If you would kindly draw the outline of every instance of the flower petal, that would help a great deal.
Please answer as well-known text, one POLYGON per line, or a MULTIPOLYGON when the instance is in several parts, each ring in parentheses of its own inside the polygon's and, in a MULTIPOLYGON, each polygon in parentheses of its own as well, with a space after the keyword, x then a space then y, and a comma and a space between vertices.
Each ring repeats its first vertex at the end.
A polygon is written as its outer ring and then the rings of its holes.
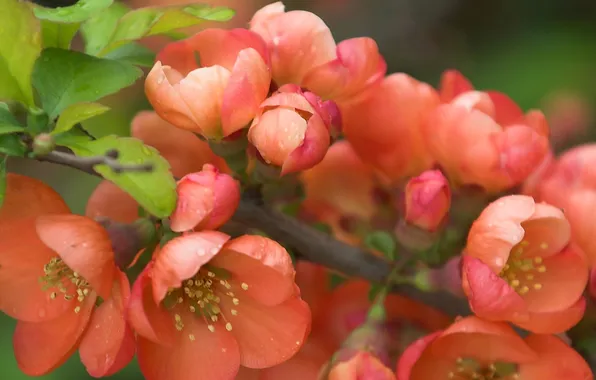
POLYGON ((185 318, 185 331, 177 333, 177 341, 171 346, 161 345, 142 337, 138 337, 137 348, 137 355, 140 369, 146 380, 162 380, 166 379, 173 380, 233 380, 240 366, 240 356, 238 346, 232 334, 221 328, 216 329, 211 333, 202 322, 189 322, 196 319, 185 318), (189 338, 192 333, 193 339, 189 338))
POLYGON ((378 359, 368 352, 359 352, 348 361, 346 362, 341 362, 333 367, 330 372, 328 378, 330 380, 355 380, 364 379, 387 380, 396 380, 395 374, 378 359))
POLYGON ((270 239, 261 236, 251 235, 245 235, 234 239, 227 243, 219 254, 213 258, 210 264, 227 270, 232 273, 232 286, 244 283, 248 285, 248 289, 240 291, 242 295, 246 295, 263 305, 276 305, 284 301, 293 295, 295 291, 294 277, 295 273, 289 254, 281 245, 270 239))
POLYGON ((231 322, 233 328, 232 332, 238 343, 240 351, 240 361, 243 366, 251 368, 266 368, 284 362, 296 354, 304 343, 310 330, 311 314, 307 304, 298 297, 292 298, 281 304, 274 306, 263 306, 247 298, 242 298, 237 306, 233 305, 230 299, 226 298, 222 300, 228 310, 234 307, 239 313, 231 322))
POLYGON ((58 254, 67 266, 75 272, 79 273, 103 299, 109 299, 116 268, 110 239, 106 231, 101 225, 89 218, 76 215, 39 216, 36 224, 37 232, 44 243, 58 254))
POLYGON ((304 170, 311 168, 323 160, 330 144, 330 139, 329 132, 322 119, 318 114, 314 114, 309 118, 303 140, 300 145, 289 154, 282 166, 281 175, 304 170))
POLYGON ((18 366, 26 374, 30 376, 40 376, 48 373, 63 364, 76 349, 78 341, 87 327, 89 319, 95 305, 96 298, 95 293, 90 293, 81 305, 80 313, 70 311, 57 318, 39 323, 34 323, 19 321, 16 327, 13 340, 13 347, 18 366))
POLYGON ((504 94, 496 91, 487 91, 486 93, 491 99, 495 107, 495 112, 496 114, 494 118, 497 123, 502 126, 505 127, 520 121, 524 117, 523 113, 521 109, 511 98, 504 94))
POLYGON ((18 218, 24 218, 47 214, 61 214, 70 212, 68 207, 60 195, 49 186, 37 179, 13 173, 8 173, 6 180, 6 193, 0 211, 0 222, 11 220, 18 218))
POLYGON ((489 320, 499 321, 500 320, 509 320, 515 316, 522 318, 527 312, 523 298, 504 280, 492 271, 488 266, 478 259, 465 255, 462 260, 463 264, 462 271, 465 275, 465 288, 470 304, 471 308, 475 314, 489 320))
POLYGON ((125 311, 130 295, 130 286, 126 276, 122 271, 117 271, 116 278, 113 285, 112 296, 101 304, 95 311, 91 317, 88 328, 82 338, 79 349, 81 360, 90 375, 94 377, 102 377, 111 375, 123 369, 132 359, 135 353, 135 339, 133 331, 129 326, 125 317, 125 311))
POLYGON ((469 82, 470 81, 457 70, 447 70, 441 75, 440 90, 441 103, 447 103, 451 102, 454 98, 461 94, 465 92, 473 91, 474 89, 473 85, 469 82))
POLYGON ((568 245, 571 237, 571 227, 561 209, 544 203, 537 203, 534 214, 527 220, 521 223, 524 230, 524 241, 528 243, 522 247, 520 258, 533 258, 538 257, 545 258, 559 253, 568 245))
POLYGON ((590 368, 583 358, 574 350, 557 337, 549 335, 540 335, 532 334, 525 339, 526 343, 539 354, 540 360, 520 366, 520 378, 524 379, 549 380, 592 380, 594 376, 590 368))
POLYGON ((178 195, 176 208, 170 216, 170 228, 175 232, 182 232, 192 230, 206 219, 213 210, 214 206, 214 193, 213 178, 209 178, 211 183, 200 183, 205 181, 193 181, 191 175, 184 177, 178 182, 176 190, 178 195))
POLYGON ((586 299, 583 297, 570 307, 569 308, 553 312, 535 313, 529 313, 529 318, 522 320, 513 320, 512 322, 523 329, 540 334, 556 334, 565 332, 578 323, 584 315, 586 307, 586 299))
POLYGON ((74 306, 62 297, 51 299, 52 288, 44 291, 39 280, 45 275, 43 268, 57 255, 39 239, 35 227, 36 218, 30 218, 12 221, 8 223, 0 223, 0 310, 16 319, 31 322, 38 322, 55 318, 74 306))
POLYGON ((154 300, 158 304, 162 301, 169 289, 181 287, 183 281, 193 277, 203 265, 210 261, 213 257, 219 253, 223 245, 227 242, 230 237, 223 233, 216 231, 202 231, 187 234, 170 240, 155 256, 151 276, 154 300))
POLYGON ((420 358, 422 354, 426 349, 436 338, 442 334, 442 331, 438 331, 416 340, 408 346, 408 347, 402 354, 398 360, 396 373, 397 375, 397 380, 411 380, 411 372, 413 367, 420 358))
POLYGON ((125 223, 131 223, 138 218, 139 205, 134 198, 111 182, 104 180, 97 186, 91 195, 87 203, 85 215, 93 219, 100 217, 106 217, 118 222, 125 223))

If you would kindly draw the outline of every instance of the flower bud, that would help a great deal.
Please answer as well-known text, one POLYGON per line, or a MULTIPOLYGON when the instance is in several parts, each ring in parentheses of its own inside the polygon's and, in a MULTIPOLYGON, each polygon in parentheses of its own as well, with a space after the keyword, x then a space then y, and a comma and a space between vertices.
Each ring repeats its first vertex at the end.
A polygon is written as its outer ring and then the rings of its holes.
POLYGON ((325 121, 331 119, 317 103, 321 100, 310 101, 317 97, 310 93, 303 93, 296 85, 284 86, 276 93, 262 103, 259 111, 248 132, 248 139, 254 145, 265 162, 272 165, 281 167, 281 175, 308 169, 319 163, 324 158, 330 143, 329 128, 325 121))
POLYGON ((240 193, 238 184, 231 176, 219 172, 213 165, 205 164, 202 171, 186 175, 178 182, 177 189, 178 196, 177 207, 170 217, 172 231, 179 232, 191 230, 196 228, 203 229, 216 229, 225 224, 235 211, 240 199, 240 193))
POLYGON ((412 179, 407 183, 405 191, 405 218, 407 222, 427 231, 433 231, 437 229, 447 214, 449 210, 451 202, 451 192, 447 180, 439 170, 425 171, 420 175, 412 179))
POLYGON ((53 151, 55 147, 55 143, 52 136, 50 134, 42 133, 34 138, 33 145, 33 151, 35 155, 45 155, 53 151))

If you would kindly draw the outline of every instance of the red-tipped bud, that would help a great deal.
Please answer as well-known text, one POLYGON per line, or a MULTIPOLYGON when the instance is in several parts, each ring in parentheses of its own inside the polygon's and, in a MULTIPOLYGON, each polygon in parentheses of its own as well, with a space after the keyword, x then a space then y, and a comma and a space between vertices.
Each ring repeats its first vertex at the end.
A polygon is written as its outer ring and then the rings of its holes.
POLYGON ((407 222, 427 231, 433 231, 437 229, 447 214, 449 210, 451 202, 451 191, 447 180, 443 174, 438 170, 425 171, 417 177, 413 178, 407 183, 405 191, 405 218, 407 222))
POLYGON ((263 159, 269 164, 281 167, 281 175, 308 169, 319 163, 325 155, 330 144, 329 127, 330 117, 321 106, 321 100, 312 93, 303 93, 297 86, 289 85, 283 87, 276 93, 262 103, 260 109, 249 130, 248 135, 249 140, 256 148, 263 159))
POLYGON ((196 228, 203 229, 216 229, 226 223, 235 211, 239 203, 240 193, 238 183, 229 175, 219 172, 213 165, 205 164, 202 171, 186 175, 178 182, 177 189, 178 197, 177 206, 170 218, 172 231, 179 232, 191 230, 196 228))

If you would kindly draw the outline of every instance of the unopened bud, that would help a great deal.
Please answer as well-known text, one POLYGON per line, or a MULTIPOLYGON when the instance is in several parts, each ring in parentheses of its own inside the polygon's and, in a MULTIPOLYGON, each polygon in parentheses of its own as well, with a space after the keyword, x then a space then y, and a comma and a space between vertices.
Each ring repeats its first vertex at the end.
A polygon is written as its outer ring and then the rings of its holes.
POLYGON ((425 171, 417 177, 411 179, 407 184, 405 190, 405 220, 409 223, 422 229, 428 231, 435 231, 442 223, 449 211, 451 202, 451 191, 447 180, 443 174, 438 170, 425 171))
POLYGON ((33 147, 33 152, 36 156, 40 156, 47 155, 55 149, 55 143, 52 136, 50 134, 42 133, 34 138, 33 144, 32 149, 33 147))

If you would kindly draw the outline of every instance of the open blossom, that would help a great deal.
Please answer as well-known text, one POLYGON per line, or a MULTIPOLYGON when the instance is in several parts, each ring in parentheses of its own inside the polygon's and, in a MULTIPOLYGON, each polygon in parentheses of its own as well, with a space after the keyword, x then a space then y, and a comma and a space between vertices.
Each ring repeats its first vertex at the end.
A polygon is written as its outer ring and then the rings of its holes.
POLYGON ((344 241, 357 243, 358 239, 346 228, 344 221, 352 219, 368 223, 375 213, 376 206, 374 196, 375 184, 373 172, 356 154, 349 141, 343 140, 335 143, 330 147, 322 161, 312 168, 301 173, 301 177, 305 193, 305 199, 302 212, 313 216, 319 221, 326 223, 332 228, 334 236, 344 241))
POLYGON ((289 255, 284 248, 272 240, 259 236, 243 236, 232 240, 225 234, 214 231, 190 232, 169 241, 155 256, 153 262, 147 267, 134 284, 129 310, 130 321, 138 334, 137 345, 139 364, 146 380, 173 379, 233 379, 241 366, 252 368, 266 368, 288 360, 300 349, 310 328, 310 312, 305 302, 300 299, 294 280, 295 272, 289 255))
POLYGON ((531 380, 592 380, 593 375, 588 365, 581 356, 556 336, 531 334, 523 340, 507 324, 487 321, 474 317, 468 317, 459 320, 445 330, 436 332, 413 343, 401 357, 397 366, 397 380, 457 379, 508 379, 531 380))
POLYGON ((205 164, 202 171, 186 175, 177 183, 177 191, 178 195, 176 208, 170 217, 170 228, 176 232, 188 231, 195 228, 206 229, 216 229, 220 227, 230 218, 237 208, 240 198, 240 191, 238 183, 230 176, 224 173, 219 173, 213 165, 205 164))
POLYGON ((365 100, 341 109, 344 122, 343 129, 346 137, 363 161, 374 168, 386 181, 394 183, 404 178, 417 175, 433 166, 433 159, 427 148, 423 134, 422 126, 426 121, 427 116, 434 110, 439 103, 437 92, 429 85, 418 81, 404 73, 396 73, 386 77, 378 88, 365 100))
POLYGON ((158 56, 158 61, 146 78, 145 87, 147 97, 160 117, 178 127, 198 133, 209 139, 219 139, 230 135, 248 125, 255 115, 259 105, 266 97, 269 90, 271 78, 266 47, 262 39, 253 32, 243 29, 224 30, 220 29, 207 29, 185 40, 168 45, 158 56))
POLYGON ((588 281, 588 267, 583 252, 570 242, 570 226, 560 209, 544 203, 536 203, 531 197, 520 195, 510 195, 499 199, 488 206, 471 227, 463 257, 462 284, 474 313, 480 317, 490 320, 510 321, 527 330, 539 333, 561 333, 574 325, 582 318, 585 307, 585 300, 582 295, 588 281))
POLYGON ((563 209, 571 225, 572 239, 587 255, 592 267, 596 262, 596 243, 593 237, 596 230, 593 221, 593 215, 596 208, 596 171, 594 167, 596 160, 596 144, 586 144, 571 149, 552 162, 546 169, 539 173, 539 177, 532 186, 527 186, 525 190, 539 200, 547 202, 563 209))
POLYGON ((296 85, 287 85, 282 87, 274 94, 262 103, 248 133, 248 139, 254 145, 265 162, 281 167, 281 175, 300 171, 311 168, 323 159, 330 143, 330 117, 320 105, 320 99, 312 93, 303 93, 296 85))
POLYGON ((435 231, 445 218, 449 210, 451 202, 451 192, 447 180, 440 171, 436 170, 422 172, 422 174, 409 180, 405 188, 405 218, 407 222, 428 231, 435 231))
POLYGON ((549 150, 548 141, 548 126, 544 115, 539 111, 531 111, 524 115, 520 108, 506 95, 496 92, 468 91, 456 94, 467 86, 455 84, 443 96, 444 100, 454 96, 449 102, 441 105, 432 112, 424 125, 423 132, 430 153, 445 172, 451 181, 458 185, 478 185, 490 192, 497 192, 521 184, 535 169, 542 161, 549 150))
POLYGON ((370 38, 355 38, 346 40, 336 45, 330 30, 324 22, 313 13, 299 10, 286 12, 282 2, 276 2, 268 5, 256 12, 250 23, 250 29, 260 35, 266 42, 270 52, 273 80, 278 87, 290 83, 304 87, 326 99, 332 99, 339 103, 353 101, 378 84, 386 73, 386 63, 379 53, 377 43, 370 38))
POLYGON ((55 192, 39 181, 20 176, 17 181, 10 179, 7 191, 7 199, 23 198, 21 185, 27 184, 25 194, 34 195, 30 200, 30 206, 44 198, 46 210, 51 212, 12 218, 7 212, 10 208, 4 209, 0 223, 0 310, 18 320, 13 340, 14 349, 17 362, 22 371, 31 376, 39 376, 50 372, 62 364, 78 349, 83 363, 92 376, 99 377, 115 373, 124 367, 134 357, 134 335, 126 322, 124 312, 130 290, 126 276, 116 268, 109 236, 99 224, 88 218, 70 214, 65 204, 54 197, 55 192), (99 296, 105 301, 96 308, 96 301, 99 296), (13 187, 11 183, 21 184, 13 187))

